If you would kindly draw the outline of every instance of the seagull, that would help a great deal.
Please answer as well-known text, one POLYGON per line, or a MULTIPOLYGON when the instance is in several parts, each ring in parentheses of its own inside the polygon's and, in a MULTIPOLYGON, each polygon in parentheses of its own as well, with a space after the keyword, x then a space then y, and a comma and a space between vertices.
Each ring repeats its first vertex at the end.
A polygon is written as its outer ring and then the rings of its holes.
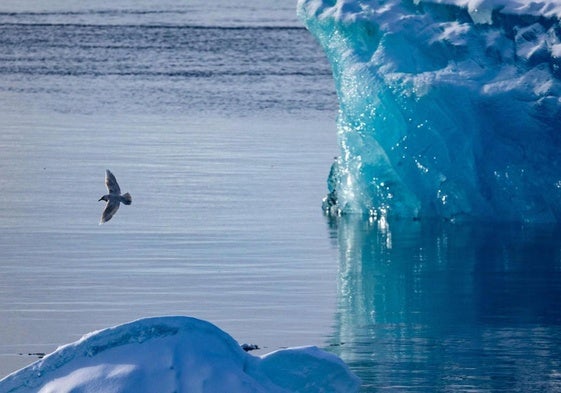
POLYGON ((108 190, 108 194, 102 196, 98 201, 107 201, 106 205, 101 217, 99 224, 100 225, 110 220, 119 208, 121 202, 129 206, 132 202, 132 196, 128 193, 121 195, 120 188, 115 177, 110 170, 106 170, 105 179, 105 184, 108 190))

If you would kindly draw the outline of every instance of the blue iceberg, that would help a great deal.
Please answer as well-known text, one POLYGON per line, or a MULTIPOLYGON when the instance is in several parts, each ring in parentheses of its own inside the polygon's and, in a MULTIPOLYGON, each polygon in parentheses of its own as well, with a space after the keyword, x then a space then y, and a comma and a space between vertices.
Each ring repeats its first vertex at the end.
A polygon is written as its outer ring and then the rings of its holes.
POLYGON ((329 193, 323 207, 334 214, 354 213, 407 218, 437 217, 452 220, 477 220, 535 222, 561 222, 561 4, 557 1, 487 0, 301 0, 297 3, 299 16, 324 49, 331 64, 339 100, 338 135, 341 154, 332 167, 328 182, 329 193))
POLYGON ((231 336, 208 322, 189 317, 169 316, 142 319, 89 334, 77 342, 61 347, 41 360, 0 380, 0 392, 6 393, 87 392, 109 393, 198 392, 245 392, 281 393, 294 392, 358 392, 359 380, 338 357, 314 347, 289 348, 258 357, 246 353, 231 336))

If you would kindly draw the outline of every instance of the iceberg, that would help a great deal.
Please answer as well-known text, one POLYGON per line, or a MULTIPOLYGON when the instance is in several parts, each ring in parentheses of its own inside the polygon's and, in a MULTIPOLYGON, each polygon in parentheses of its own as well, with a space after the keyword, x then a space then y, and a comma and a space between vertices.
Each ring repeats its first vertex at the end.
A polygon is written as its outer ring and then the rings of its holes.
POLYGON ((169 316, 142 319, 89 334, 78 341, 64 346, 40 360, 0 380, 0 391, 4 393, 89 392, 103 393, 204 392, 351 392, 358 391, 359 380, 338 357, 314 347, 302 347, 279 350, 260 357, 253 356, 244 351, 232 337, 209 322, 189 317, 169 316))
POLYGON ((561 222, 561 3, 556 0, 357 0, 298 0, 298 15, 323 48, 332 67, 339 102, 338 137, 340 153, 332 167, 328 181, 328 195, 324 200, 324 209, 334 214, 357 213, 376 217, 441 218, 452 221, 465 220, 530 222, 561 222))

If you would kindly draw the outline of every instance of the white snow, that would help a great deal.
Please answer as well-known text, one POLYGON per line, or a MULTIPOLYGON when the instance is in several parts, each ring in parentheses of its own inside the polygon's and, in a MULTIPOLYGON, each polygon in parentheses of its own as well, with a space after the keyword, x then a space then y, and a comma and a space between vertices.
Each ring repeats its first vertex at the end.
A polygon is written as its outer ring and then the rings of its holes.
POLYGON ((547 18, 557 17, 561 17, 561 2, 558 0, 539 0, 535 1, 529 0, 418 0, 415 2, 437 3, 455 5, 469 9, 470 14, 474 20, 479 20, 485 23, 490 23, 489 16, 494 9, 502 13, 516 15, 524 15, 543 16, 547 18))
POLYGON ((88 334, 78 341, 64 346, 40 360, 0 380, 0 392, 5 393, 71 393, 104 393, 229 392, 353 392, 358 390, 359 380, 338 357, 314 347, 304 347, 281 350, 259 357, 246 353, 232 337, 211 323, 190 317, 169 317, 147 318, 88 334))

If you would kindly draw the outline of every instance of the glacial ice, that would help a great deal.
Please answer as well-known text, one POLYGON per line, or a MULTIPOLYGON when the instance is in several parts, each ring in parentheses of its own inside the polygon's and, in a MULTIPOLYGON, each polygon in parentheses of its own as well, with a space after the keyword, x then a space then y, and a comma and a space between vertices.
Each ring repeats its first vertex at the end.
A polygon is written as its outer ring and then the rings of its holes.
POLYGON ((282 393, 295 392, 354 392, 358 390, 359 380, 338 357, 314 347, 303 347, 280 350, 258 357, 246 353, 231 336, 208 322, 189 317, 169 316, 142 319, 89 334, 77 342, 63 346, 35 363, 0 380, 0 393, 27 393, 68 392, 97 393, 209 392, 244 392, 282 393))
POLYGON ((437 217, 452 220, 476 220, 532 222, 561 222, 561 2, 552 0, 333 0, 298 0, 298 14, 310 32, 318 39, 331 63, 339 101, 338 136, 341 154, 333 165, 328 182, 329 193, 324 202, 324 208, 335 214, 353 213, 410 218, 437 217))

